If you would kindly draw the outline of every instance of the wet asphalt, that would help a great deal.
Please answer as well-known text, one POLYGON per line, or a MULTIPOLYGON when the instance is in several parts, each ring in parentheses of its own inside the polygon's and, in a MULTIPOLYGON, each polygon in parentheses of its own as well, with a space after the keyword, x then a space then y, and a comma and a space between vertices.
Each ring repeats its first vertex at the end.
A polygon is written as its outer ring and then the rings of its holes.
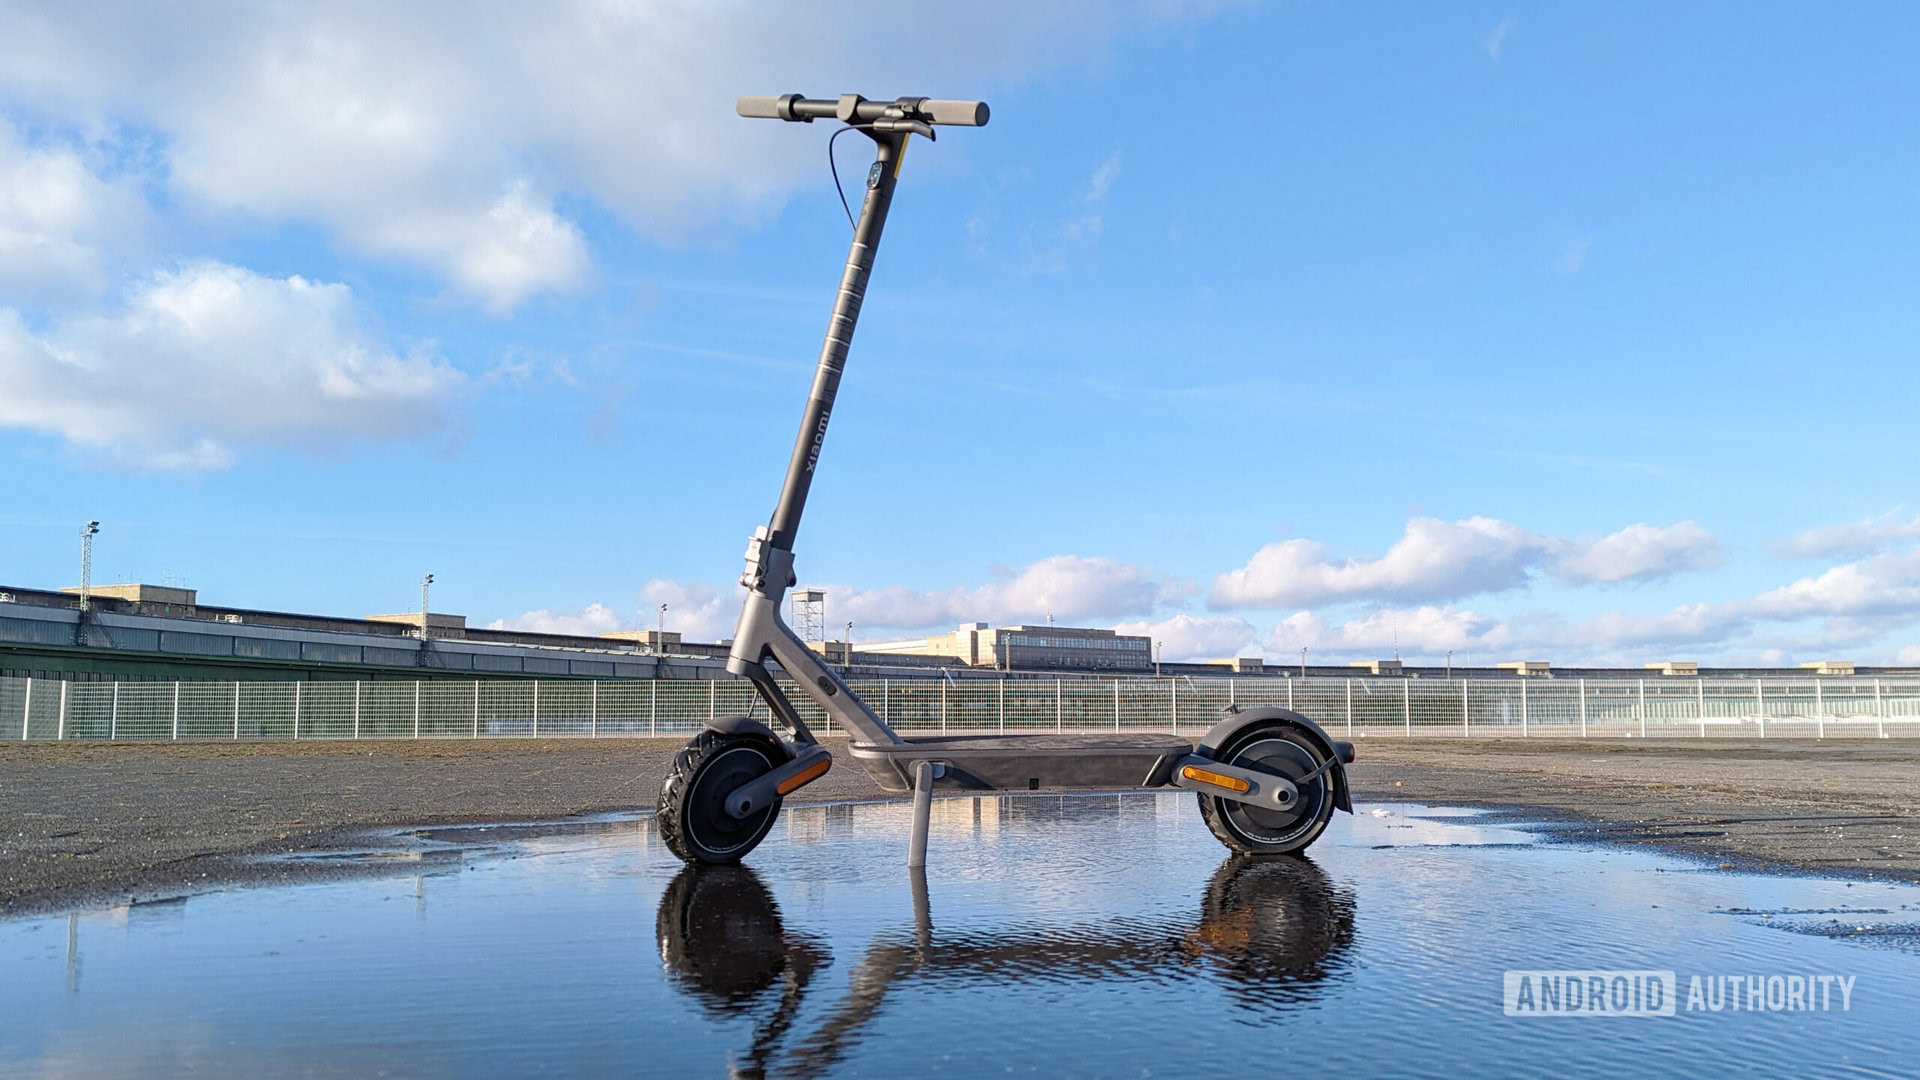
MULTIPOLYGON (((261 860, 259 855, 357 849, 401 843, 396 827, 539 820, 649 809, 680 739, 491 739, 447 741, 0 744, 0 917, 157 899, 230 884, 273 883, 349 870, 318 860, 261 860)), ((1489 807, 1514 820, 1545 822, 1549 838, 1651 846, 1729 868, 1920 880, 1920 740, 1618 741, 1421 739, 1358 739, 1360 759, 1351 772, 1355 799, 1489 807)), ((829 775, 798 794, 796 800, 825 801, 888 798, 843 760, 829 775)))

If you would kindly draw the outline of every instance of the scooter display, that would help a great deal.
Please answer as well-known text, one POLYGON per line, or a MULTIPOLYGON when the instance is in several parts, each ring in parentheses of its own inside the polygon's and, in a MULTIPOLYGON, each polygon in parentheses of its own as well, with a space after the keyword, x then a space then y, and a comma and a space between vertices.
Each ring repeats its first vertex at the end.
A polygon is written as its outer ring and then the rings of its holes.
POLYGON ((1321 835, 1336 808, 1352 812, 1345 766, 1354 759, 1351 743, 1334 741, 1308 717, 1279 707, 1229 707, 1198 743, 1177 734, 1144 733, 904 737, 889 726, 781 618, 782 601, 794 583, 795 543, 908 142, 915 135, 934 141, 936 126, 984 127, 990 111, 984 102, 905 97, 883 102, 851 94, 824 100, 788 95, 739 97, 738 115, 803 123, 831 119, 871 140, 876 152, 807 402, 774 513, 749 539, 742 585, 748 590, 726 665, 731 674, 749 679, 784 734, 749 716, 718 717, 677 755, 658 796, 658 823, 667 847, 686 862, 735 863, 769 834, 785 797, 829 772, 833 760, 776 681, 774 664, 850 736, 846 752, 884 791, 914 792, 915 810, 908 864, 924 866, 930 798, 934 790, 1084 792, 1176 788, 1195 791, 1203 821, 1228 849, 1250 855, 1301 853, 1321 835))

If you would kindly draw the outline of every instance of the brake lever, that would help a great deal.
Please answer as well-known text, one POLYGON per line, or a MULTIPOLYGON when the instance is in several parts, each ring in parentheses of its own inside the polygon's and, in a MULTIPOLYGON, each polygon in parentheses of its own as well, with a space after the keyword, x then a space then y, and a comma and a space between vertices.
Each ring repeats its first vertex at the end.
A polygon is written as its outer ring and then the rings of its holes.
POLYGON ((908 118, 881 118, 871 122, 867 127, 876 132, 904 132, 921 135, 932 141, 937 141, 936 134, 932 126, 920 120, 908 118))

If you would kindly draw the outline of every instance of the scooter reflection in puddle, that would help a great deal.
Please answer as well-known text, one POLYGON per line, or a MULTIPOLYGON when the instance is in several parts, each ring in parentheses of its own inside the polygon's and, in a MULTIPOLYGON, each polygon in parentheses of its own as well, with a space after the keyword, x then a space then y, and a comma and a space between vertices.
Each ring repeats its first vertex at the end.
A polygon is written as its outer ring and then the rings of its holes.
POLYGON ((1197 923, 1164 917, 1043 927, 1027 924, 1005 931, 974 929, 934 937, 924 872, 912 872, 915 919, 912 933, 890 932, 875 938, 848 979, 848 991, 804 1034, 789 1040, 815 978, 832 967, 831 953, 818 938, 786 929, 772 894, 754 871, 744 866, 686 865, 661 898, 656 926, 661 958, 672 983, 717 1019, 752 1017, 753 1040, 732 1075, 818 1077, 848 1056, 893 986, 917 979, 939 978, 943 986, 1069 978, 1102 981, 1210 981, 1222 986, 1236 1006, 1256 1013, 1286 1013, 1316 999, 1346 969, 1354 932, 1354 898, 1306 858, 1233 858, 1224 861, 1208 883, 1197 923))

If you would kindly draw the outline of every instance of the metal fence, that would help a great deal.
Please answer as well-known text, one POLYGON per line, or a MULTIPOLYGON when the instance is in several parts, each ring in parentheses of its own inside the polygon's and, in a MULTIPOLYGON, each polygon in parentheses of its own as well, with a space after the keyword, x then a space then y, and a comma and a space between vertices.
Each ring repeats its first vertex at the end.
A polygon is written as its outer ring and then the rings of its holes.
MULTIPOLYGON (((1178 679, 1059 678, 855 679, 851 684, 875 711, 901 732, 1069 732, 1151 730, 1199 734, 1231 703, 1288 705, 1332 732, 1355 737, 1885 737, 1920 734, 1920 678, 1602 679, 1437 679, 1346 677, 1178 679)), ((288 739, 685 736, 718 716, 748 712, 754 695, 744 680, 262 682, 258 681, 97 682, 0 677, 0 740, 288 739)), ((826 717, 790 684, 784 686, 811 725, 832 733, 826 717)))

